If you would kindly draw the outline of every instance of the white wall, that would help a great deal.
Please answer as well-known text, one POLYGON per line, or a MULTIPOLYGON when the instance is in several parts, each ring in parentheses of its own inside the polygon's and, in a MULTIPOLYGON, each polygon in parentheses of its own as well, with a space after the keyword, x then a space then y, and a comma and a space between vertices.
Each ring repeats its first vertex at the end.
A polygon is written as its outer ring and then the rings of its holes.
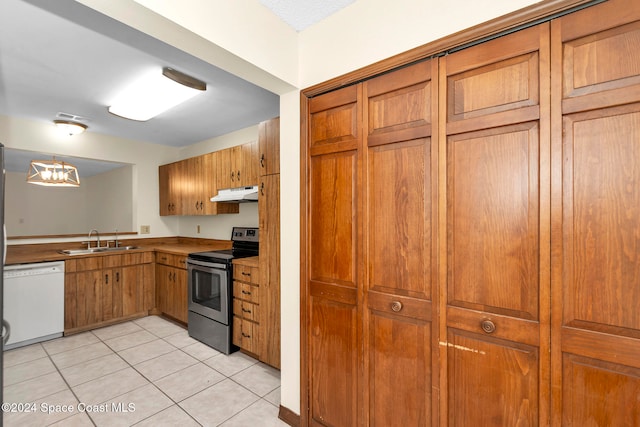
POLYGON ((81 230, 97 229, 101 233, 113 233, 117 230, 123 232, 136 231, 137 227, 132 225, 133 213, 132 203, 133 199, 133 166, 128 165, 100 174, 89 177, 81 181, 81 187, 86 188, 86 216, 86 227, 81 230))
POLYGON ((86 188, 82 187, 56 188, 30 184, 26 182, 27 171, 23 172, 6 172, 5 191, 5 221, 8 236, 26 236, 33 235, 70 234, 83 232, 87 229, 86 200, 86 188))

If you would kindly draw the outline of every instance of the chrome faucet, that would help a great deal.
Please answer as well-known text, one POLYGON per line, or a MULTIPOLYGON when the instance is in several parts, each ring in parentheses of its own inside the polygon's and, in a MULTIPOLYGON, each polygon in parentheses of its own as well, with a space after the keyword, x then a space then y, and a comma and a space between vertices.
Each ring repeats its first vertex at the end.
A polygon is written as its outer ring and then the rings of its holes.
POLYGON ((95 232, 97 240, 97 248, 100 248, 100 238, 98 230, 94 229, 90 230, 88 237, 87 248, 87 249, 91 249, 91 239, 90 241, 93 232, 95 232))

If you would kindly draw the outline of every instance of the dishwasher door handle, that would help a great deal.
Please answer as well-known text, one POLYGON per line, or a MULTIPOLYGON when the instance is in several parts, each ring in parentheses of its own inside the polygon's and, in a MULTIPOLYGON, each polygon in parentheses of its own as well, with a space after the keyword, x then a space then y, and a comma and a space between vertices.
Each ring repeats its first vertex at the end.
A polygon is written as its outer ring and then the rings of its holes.
POLYGON ((3 318, 2 323, 2 337, 3 345, 6 345, 10 337, 11 330, 9 322, 3 318))

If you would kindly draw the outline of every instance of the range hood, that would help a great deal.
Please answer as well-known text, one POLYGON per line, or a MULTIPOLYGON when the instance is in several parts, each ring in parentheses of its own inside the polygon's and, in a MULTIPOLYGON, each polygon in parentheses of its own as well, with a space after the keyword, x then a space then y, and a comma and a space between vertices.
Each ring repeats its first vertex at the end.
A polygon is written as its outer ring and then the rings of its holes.
POLYGON ((211 202, 228 202, 232 203, 247 202, 258 202, 258 186, 245 186, 247 187, 242 187, 225 189, 219 190, 217 195, 211 198, 211 202))

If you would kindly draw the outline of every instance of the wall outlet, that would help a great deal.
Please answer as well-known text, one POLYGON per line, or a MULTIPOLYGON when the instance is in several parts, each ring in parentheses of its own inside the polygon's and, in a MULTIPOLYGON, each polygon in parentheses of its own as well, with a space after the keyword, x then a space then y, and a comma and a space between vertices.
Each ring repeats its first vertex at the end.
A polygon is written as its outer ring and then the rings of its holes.
POLYGON ((197 225, 197 234, 200 234, 200 225, 197 225))
POLYGON ((140 234, 150 234, 150 225, 141 225, 140 228, 140 234))

